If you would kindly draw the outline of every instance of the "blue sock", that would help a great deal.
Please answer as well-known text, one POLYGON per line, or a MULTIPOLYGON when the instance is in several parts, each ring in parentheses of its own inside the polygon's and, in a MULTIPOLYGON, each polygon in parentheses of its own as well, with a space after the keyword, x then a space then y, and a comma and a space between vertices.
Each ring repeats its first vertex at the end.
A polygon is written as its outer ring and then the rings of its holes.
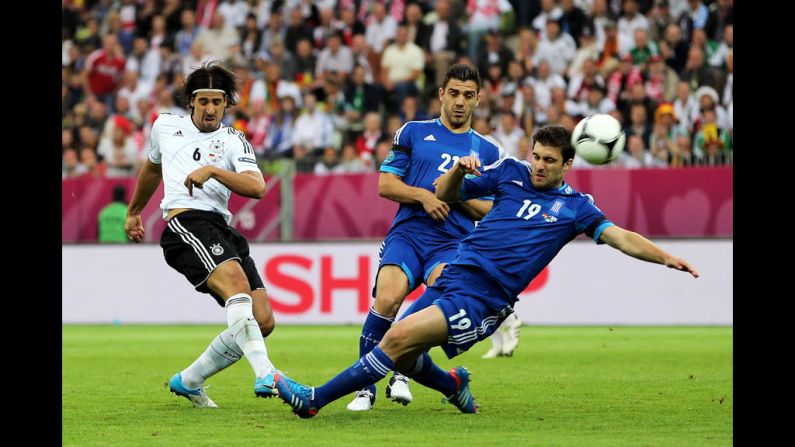
POLYGON ((427 352, 424 352, 416 361, 413 367, 407 371, 401 371, 401 373, 413 379, 419 383, 429 388, 439 391, 446 397, 452 395, 456 390, 456 384, 455 380, 448 372, 441 369, 435 365, 427 352))
MULTIPOLYGON (((360 338, 359 353, 360 357, 363 357, 377 347, 383 337, 392 325, 394 318, 388 318, 378 313, 371 307, 362 329, 360 338)), ((365 388, 375 395, 376 391, 375 384, 365 388)))
POLYGON ((372 351, 361 358, 355 363, 322 386, 315 388, 314 397, 312 401, 312 406, 318 409, 339 398, 355 391, 360 390, 381 380, 394 368, 394 363, 377 345, 372 351))

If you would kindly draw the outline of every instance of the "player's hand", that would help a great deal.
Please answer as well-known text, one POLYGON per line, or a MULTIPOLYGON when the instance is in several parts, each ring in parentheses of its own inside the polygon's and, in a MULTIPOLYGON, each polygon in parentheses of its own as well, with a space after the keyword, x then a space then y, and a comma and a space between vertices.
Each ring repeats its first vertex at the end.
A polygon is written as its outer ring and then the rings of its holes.
POLYGON ((695 269, 690 263, 683 259, 675 257, 672 257, 666 261, 665 265, 670 268, 676 269, 682 271, 688 272, 695 278, 699 278, 699 273, 695 269))
POLYGON ((203 189, 203 184, 212 177, 212 166, 204 166, 197 169, 187 176, 184 184, 188 189, 190 197, 192 195, 192 190, 194 186, 199 189, 203 189))
POLYGON ((134 242, 139 242, 143 240, 145 232, 140 215, 128 215, 125 223, 124 228, 127 234, 129 239, 134 242))
POLYGON ((449 213, 450 209, 449 205, 443 201, 439 200, 434 194, 429 192, 425 199, 422 203, 424 209, 433 219, 437 221, 441 221, 445 219, 449 213))
POLYGON ((472 174, 476 176, 481 176, 482 174, 478 170, 481 166, 479 158, 471 156, 466 156, 458 159, 458 164, 465 174, 472 174))

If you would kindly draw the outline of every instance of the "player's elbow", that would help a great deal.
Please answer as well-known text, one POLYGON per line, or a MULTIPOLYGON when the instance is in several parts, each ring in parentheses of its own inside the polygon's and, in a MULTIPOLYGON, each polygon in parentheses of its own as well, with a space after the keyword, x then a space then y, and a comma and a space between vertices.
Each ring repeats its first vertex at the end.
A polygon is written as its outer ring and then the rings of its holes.
POLYGON ((250 197, 257 199, 262 199, 265 195, 267 191, 267 189, 265 184, 264 182, 259 185, 252 191, 252 196, 250 197))

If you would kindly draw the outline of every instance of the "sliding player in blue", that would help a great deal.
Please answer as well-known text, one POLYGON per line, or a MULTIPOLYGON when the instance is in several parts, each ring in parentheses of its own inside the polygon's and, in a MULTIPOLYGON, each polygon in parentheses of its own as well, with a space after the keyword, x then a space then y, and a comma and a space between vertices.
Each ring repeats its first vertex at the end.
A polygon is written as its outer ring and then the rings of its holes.
POLYGON ((448 203, 493 194, 495 198, 493 208, 469 236, 460 243, 458 255, 437 280, 387 333, 377 347, 323 386, 311 387, 298 383, 278 371, 274 378, 279 395, 300 418, 311 418, 324 406, 348 393, 379 381, 394 369, 441 393, 463 413, 476 413, 478 409, 469 387, 469 373, 462 365, 446 372, 435 365, 428 354, 430 348, 440 345, 449 358, 455 357, 490 335, 511 312, 518 295, 570 240, 583 232, 598 244, 605 243, 632 257, 686 272, 697 278, 699 274, 689 262, 668 253, 638 233, 622 229, 607 219, 590 195, 577 192, 563 180, 575 156, 569 132, 559 125, 540 128, 533 137, 532 162, 521 161, 512 157, 500 160, 479 172, 480 162, 476 157, 464 157, 436 182, 436 196, 448 203))

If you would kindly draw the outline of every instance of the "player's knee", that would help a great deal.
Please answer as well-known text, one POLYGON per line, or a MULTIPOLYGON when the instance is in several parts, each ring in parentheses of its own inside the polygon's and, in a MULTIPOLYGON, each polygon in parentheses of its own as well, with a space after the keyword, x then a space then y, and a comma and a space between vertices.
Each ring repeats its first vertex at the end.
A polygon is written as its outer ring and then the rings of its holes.
POLYGON ((388 330, 380 343, 381 349, 390 356, 395 355, 399 355, 406 351, 410 345, 410 331, 406 330, 402 325, 398 324, 388 330))
POLYGON ((401 305, 405 298, 405 296, 398 294, 384 292, 386 293, 377 293, 374 305, 374 308, 381 314, 387 317, 396 317, 401 305))

